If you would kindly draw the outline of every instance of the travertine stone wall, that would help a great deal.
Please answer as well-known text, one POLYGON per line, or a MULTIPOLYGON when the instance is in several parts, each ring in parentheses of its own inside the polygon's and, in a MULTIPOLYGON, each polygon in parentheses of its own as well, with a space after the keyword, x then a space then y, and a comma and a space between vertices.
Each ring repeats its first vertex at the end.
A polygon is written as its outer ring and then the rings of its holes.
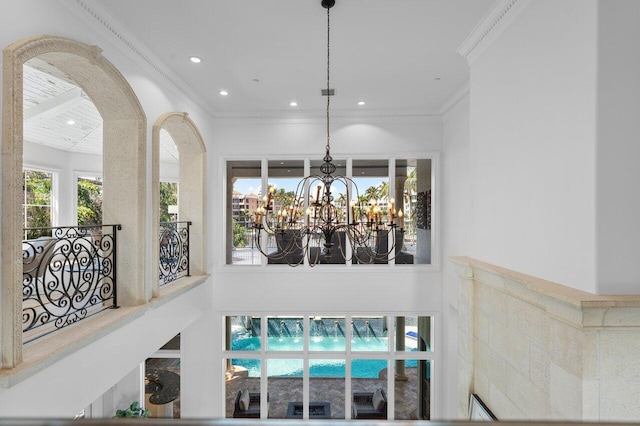
POLYGON ((450 258, 456 265, 459 278, 459 415, 467 416, 469 393, 477 393, 499 419, 603 421, 638 421, 640 414, 638 399, 640 392, 640 296, 604 296, 591 294, 467 258, 450 258))

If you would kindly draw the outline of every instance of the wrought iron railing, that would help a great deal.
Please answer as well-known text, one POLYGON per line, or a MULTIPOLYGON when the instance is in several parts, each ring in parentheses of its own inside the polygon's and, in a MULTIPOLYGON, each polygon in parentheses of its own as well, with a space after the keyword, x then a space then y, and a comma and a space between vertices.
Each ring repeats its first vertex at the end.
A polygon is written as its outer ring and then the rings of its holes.
POLYGON ((29 342, 106 309, 117 307, 116 277, 116 265, 117 231, 121 229, 121 225, 95 225, 87 226, 36 228, 25 228, 25 231, 40 231, 41 238, 22 241, 23 259, 23 280, 22 284, 23 304, 23 342, 29 342))
POLYGON ((189 261, 189 230, 192 223, 189 221, 180 221, 178 222, 161 222, 159 232, 159 278, 161 286, 169 283, 179 278, 186 276, 190 276, 189 261))

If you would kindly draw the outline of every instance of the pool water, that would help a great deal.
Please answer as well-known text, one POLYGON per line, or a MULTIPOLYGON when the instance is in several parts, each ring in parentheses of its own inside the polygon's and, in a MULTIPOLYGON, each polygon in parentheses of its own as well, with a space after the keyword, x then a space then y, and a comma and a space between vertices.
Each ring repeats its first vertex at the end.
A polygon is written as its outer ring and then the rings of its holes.
MULTIPOLYGON (((309 361, 309 371, 310 377, 346 377, 345 359, 321 359, 309 361)), ((302 377, 303 367, 302 360, 280 359, 271 359, 267 360, 268 377, 302 377)), ((351 378, 378 378, 381 370, 387 368, 387 360, 368 360, 354 359, 351 365, 351 378)), ((301 338, 289 338, 269 337, 267 344, 267 351, 303 351, 303 343, 301 338)), ((345 337, 315 339, 311 337, 309 347, 310 351, 345 351, 345 337)), ((381 338, 359 339, 353 339, 351 343, 352 351, 388 351, 388 342, 386 337, 381 338)), ((260 339, 256 337, 248 338, 240 338, 232 342, 232 350, 243 351, 260 351, 260 339)), ((232 363, 247 369, 250 377, 260 377, 260 359, 233 359, 232 363)), ((416 367, 418 361, 410 360, 405 363, 406 367, 416 367)))
MULTIPOLYGON (((343 337, 325 337, 317 338, 311 337, 309 347, 309 351, 346 351, 346 339, 343 337)), ((380 351, 384 352, 388 351, 388 339, 385 337, 373 337, 369 338, 361 338, 351 339, 351 351, 380 351)), ((267 351, 303 351, 303 342, 302 338, 292 337, 269 337, 267 340, 267 351)), ((247 351, 260 351, 260 338, 256 337, 248 337, 246 338, 235 338, 232 342, 232 350, 247 351)))

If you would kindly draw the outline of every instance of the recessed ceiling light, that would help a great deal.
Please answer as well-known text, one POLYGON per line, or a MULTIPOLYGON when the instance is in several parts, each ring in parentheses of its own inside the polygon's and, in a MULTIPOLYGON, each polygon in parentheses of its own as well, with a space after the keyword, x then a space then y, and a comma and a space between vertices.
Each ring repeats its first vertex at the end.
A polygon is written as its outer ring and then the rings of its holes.
POLYGON ((365 173, 365 171, 362 171, 361 174, 364 175, 365 173))
POLYGON ((280 165, 284 165, 284 161, 283 163, 281 160, 280 165))
POLYGON ((191 56, 190 59, 191 62, 194 63, 201 63, 202 61, 203 60, 199 57, 195 56, 191 56))
POLYGON ((77 123, 73 120, 68 120, 67 123, 69 125, 74 125, 77 123))
POLYGON ((222 96, 228 96, 229 93, 226 90, 222 90, 218 93, 222 96))
POLYGON ((360 106, 362 106, 366 104, 366 102, 364 101, 359 101, 357 104, 360 106))
POLYGON ((295 101, 291 101, 289 105, 293 107, 297 106, 299 104, 295 101))

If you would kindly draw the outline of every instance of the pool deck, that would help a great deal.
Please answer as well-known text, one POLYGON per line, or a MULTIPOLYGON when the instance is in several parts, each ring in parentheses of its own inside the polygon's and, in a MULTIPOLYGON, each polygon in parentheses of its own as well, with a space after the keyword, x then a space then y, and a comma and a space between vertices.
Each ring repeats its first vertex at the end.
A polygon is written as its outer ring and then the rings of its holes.
MULTIPOLYGON (((268 377, 269 409, 268 418, 279 419, 285 418, 289 402, 302 401, 303 378, 288 378, 268 377)), ((345 378, 310 378, 309 396, 311 401, 322 402, 331 402, 331 419, 345 419, 345 378)), ((395 380, 395 407, 388 407, 388 409, 395 409, 394 414, 396 420, 416 420, 418 405, 417 368, 406 368, 407 381, 395 380)), ((229 374, 226 383, 226 418, 233 417, 235 397, 240 390, 247 389, 251 392, 260 392, 260 379, 247 377, 243 374, 229 374)), ((351 379, 352 392, 372 392, 378 388, 387 389, 386 370, 382 370, 380 379, 351 379)), ((352 418, 350 412, 346 419, 352 418)))

